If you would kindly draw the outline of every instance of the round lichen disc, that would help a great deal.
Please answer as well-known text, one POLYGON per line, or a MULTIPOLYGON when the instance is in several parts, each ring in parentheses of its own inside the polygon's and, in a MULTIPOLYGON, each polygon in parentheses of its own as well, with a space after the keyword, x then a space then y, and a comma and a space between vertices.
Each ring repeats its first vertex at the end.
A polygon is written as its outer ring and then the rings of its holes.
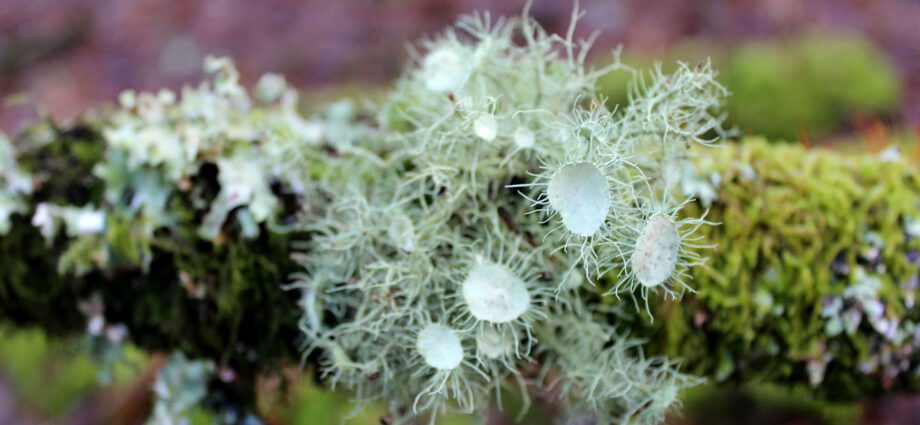
POLYGON ((521 149, 529 149, 533 147, 535 142, 535 137, 532 131, 531 131, 525 127, 520 127, 515 130, 514 136, 514 141, 517 147, 521 149))
POLYGON ((485 263, 474 267, 462 284, 462 295, 472 315, 479 320, 495 323, 504 323, 512 321, 519 317, 528 309, 530 302, 530 295, 525 283, 507 267, 497 264, 485 263))
POLYGON ((561 215, 564 226, 571 232, 579 236, 587 237, 596 233, 606 218, 610 207, 609 190, 608 183, 605 177, 595 165, 587 162, 566 165, 557 171, 550 179, 547 190, 548 199, 551 207, 561 215))
POLYGON ((646 287, 653 287, 665 282, 675 269, 680 242, 680 236, 676 224, 670 219, 663 215, 655 215, 648 221, 636 243, 635 249, 632 259, 632 268, 638 281, 646 287))
POLYGON ((426 327, 419 333, 416 343, 416 347, 419 353, 427 364, 435 369, 444 370, 450 370, 459 366, 463 359, 463 350, 459 339, 455 333, 450 329, 444 326, 436 324, 431 324, 426 327))

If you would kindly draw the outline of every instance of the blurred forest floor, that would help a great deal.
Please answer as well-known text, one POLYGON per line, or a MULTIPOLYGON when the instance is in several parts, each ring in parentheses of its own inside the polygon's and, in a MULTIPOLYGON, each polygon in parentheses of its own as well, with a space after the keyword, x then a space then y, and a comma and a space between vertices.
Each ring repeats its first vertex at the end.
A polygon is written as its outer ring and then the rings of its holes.
MULTIPOLYGON (((265 72, 282 72, 294 85, 309 90, 355 82, 383 85, 397 76, 406 59, 405 44, 451 24, 459 14, 488 9, 495 16, 519 15, 524 0, 271 0, 255 2, 240 0, 5 0, 0 3, 0 97, 22 93, 60 118, 70 117, 100 102, 112 101, 121 90, 171 88, 200 80, 202 58, 209 53, 234 57, 247 83, 265 72)), ((602 55, 620 43, 630 50, 653 54, 690 37, 732 42, 789 37, 818 28, 841 29, 858 32, 882 48, 893 62, 901 81, 902 103, 897 117, 900 126, 920 127, 920 2, 909 0, 654 0, 581 0, 581 9, 588 11, 577 31, 583 38, 598 30, 600 35, 593 53, 602 55)), ((573 2, 535 0, 532 13, 550 32, 565 32, 573 2)), ((11 133, 36 116, 30 107, 0 108, 0 129, 11 133)))

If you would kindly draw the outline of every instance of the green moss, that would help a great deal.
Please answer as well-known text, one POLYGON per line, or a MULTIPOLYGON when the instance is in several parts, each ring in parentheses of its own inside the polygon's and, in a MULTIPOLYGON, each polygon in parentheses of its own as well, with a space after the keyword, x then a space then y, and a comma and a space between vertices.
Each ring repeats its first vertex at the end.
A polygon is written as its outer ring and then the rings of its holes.
POLYGON ((879 49, 866 40, 856 36, 813 33, 788 42, 755 43, 741 48, 728 60, 723 69, 724 81, 733 95, 728 108, 732 120, 745 131, 774 138, 794 139, 806 134, 812 137, 819 137, 837 129, 855 115, 883 115, 893 112, 898 102, 898 81, 892 65, 879 49))
MULTIPOLYGON (((834 399, 846 399, 879 392, 888 388, 917 388, 918 355, 912 352, 912 326, 920 320, 920 311, 908 298, 917 296, 917 288, 909 286, 920 272, 920 266, 908 257, 920 247, 920 239, 906 237, 904 220, 917 218, 920 201, 920 172, 906 162, 885 162, 873 157, 805 149, 799 146, 772 146, 762 139, 749 139, 739 145, 727 146, 698 161, 699 169, 718 172, 722 178, 718 199, 710 209, 709 219, 722 224, 708 228, 707 240, 718 247, 706 253, 709 266, 692 268, 692 284, 698 292, 680 301, 658 304, 654 323, 633 322, 650 340, 653 351, 685 359, 688 372, 709 376, 718 381, 767 382, 807 385, 813 378, 816 393, 834 399), (881 319, 909 334, 904 341, 893 341, 871 324, 866 310, 854 333, 830 331, 830 318, 821 314, 835 298, 843 300, 845 308, 868 310, 846 293, 871 278, 881 282, 875 298, 885 308, 881 319), (904 358, 910 369, 891 373, 884 370, 904 358), (809 372, 809 361, 815 366, 827 363, 824 374, 809 372), (882 365, 865 373, 859 371, 875 361, 882 365), (750 164, 755 175, 751 176, 740 164, 750 164), (887 360, 888 352, 908 351, 887 360), (879 246, 877 259, 872 253, 879 246)), ((695 204, 686 212, 694 217, 703 207, 695 204)))

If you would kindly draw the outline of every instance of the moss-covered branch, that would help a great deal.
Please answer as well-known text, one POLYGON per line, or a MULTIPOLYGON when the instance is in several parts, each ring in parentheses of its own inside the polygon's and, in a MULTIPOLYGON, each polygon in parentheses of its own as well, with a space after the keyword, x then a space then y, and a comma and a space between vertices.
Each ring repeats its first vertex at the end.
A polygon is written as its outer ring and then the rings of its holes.
MULTIPOLYGON (((912 163, 801 148, 753 139, 716 150, 696 161, 696 172, 717 192, 707 217, 722 224, 708 228, 707 241, 717 247, 708 253, 708 267, 692 268, 694 293, 679 302, 657 303, 654 323, 639 315, 628 326, 649 339, 647 350, 685 359, 685 370, 727 382, 758 381, 813 386, 831 398, 854 398, 893 389, 917 388, 917 307, 920 237, 917 233, 920 199, 920 174, 912 163)), ((98 181, 87 176, 100 157, 98 123, 90 122, 62 129, 48 123, 36 126, 15 140, 27 170, 49 170, 23 212, 13 216, 12 232, 0 238, 4 268, 0 269, 0 319, 19 326, 36 325, 54 334, 85 333, 90 316, 79 309, 80 303, 98 296, 104 306, 105 321, 126 324, 133 343, 151 350, 180 350, 194 357, 210 358, 237 371, 245 382, 270 369, 276 360, 298 361, 296 295, 277 285, 298 269, 290 258, 292 234, 264 232, 255 240, 243 239, 231 222, 218 244, 196 236, 202 217, 179 196, 172 205, 190 210, 176 230, 157 235, 152 261, 146 273, 139 265, 94 271, 81 275, 57 272, 67 241, 48 244, 30 221, 38 203, 60 199, 77 206, 98 201, 98 181)), ((105 234, 114 248, 125 244, 125 235, 114 229, 105 234)), ((205 168, 195 185, 215 185, 205 168)))
POLYGON ((729 145, 698 161, 696 169, 716 187, 717 197, 709 209, 709 218, 721 224, 706 229, 707 240, 717 246, 710 252, 708 267, 693 268, 693 286, 699 293, 661 305, 652 326, 634 322, 650 340, 651 349, 685 359, 688 370, 721 381, 760 381, 807 385, 834 399, 850 399, 894 389, 917 389, 920 355, 920 309, 916 306, 920 261, 920 170, 907 160, 806 149, 798 145, 770 144, 761 139, 749 139, 738 145, 729 145))
POLYGON ((915 384, 917 263, 917 176, 907 163, 817 153, 753 141, 715 151, 708 149, 730 134, 719 109, 727 92, 708 63, 636 74, 628 104, 611 112, 596 95, 598 77, 622 64, 595 71, 584 66, 586 44, 544 33, 530 17, 492 22, 488 16, 471 15, 423 46, 425 54, 380 101, 334 103, 308 119, 298 113, 298 92, 270 73, 249 93, 229 58, 207 58, 205 67, 212 79, 180 92, 122 93, 119 107, 68 129, 46 121, 0 147, 0 258, 9 265, 0 272, 0 319, 22 325, 37 324, 57 334, 86 332, 103 359, 127 338, 146 349, 180 351, 158 374, 156 417, 176 418, 207 392, 206 404, 252 406, 256 376, 305 357, 329 384, 352 391, 360 404, 386 399, 393 423, 410 423, 422 415, 435 419, 446 411, 480 412, 507 389, 519 395, 550 394, 565 414, 606 423, 657 424, 679 403, 679 392, 699 381, 676 367, 675 358, 686 360, 684 369, 720 381, 762 380, 820 386, 829 397, 844 398, 915 384), (632 315, 621 297, 635 297, 637 309, 632 315))
POLYGON ((128 330, 131 343, 148 350, 182 351, 191 357, 211 359, 235 373, 232 382, 221 384, 223 396, 239 397, 236 403, 252 404, 255 376, 299 358, 296 302, 298 295, 279 287, 297 267, 290 257, 292 249, 287 233, 262 231, 257 238, 244 238, 238 224, 231 220, 225 224, 225 235, 216 240, 200 238, 198 230, 207 211, 191 205, 191 191, 218 191, 214 166, 203 166, 190 183, 187 191, 175 194, 168 205, 179 217, 174 226, 158 230, 150 241, 150 247, 138 248, 140 220, 109 220, 105 233, 98 236, 111 260, 105 268, 91 267, 86 271, 60 266, 81 247, 78 242, 61 233, 48 241, 31 220, 42 203, 57 203, 79 207, 100 204, 104 185, 92 175, 94 167, 103 160, 104 143, 97 122, 86 122, 63 129, 50 122, 34 126, 15 140, 23 170, 35 175, 35 189, 21 213, 13 214, 11 232, 0 237, 0 320, 19 326, 37 326, 54 335, 93 333, 104 337, 104 330, 122 326, 128 330), (140 250, 150 249, 149 263, 140 260, 140 250), (95 330, 93 320, 104 320, 95 330))

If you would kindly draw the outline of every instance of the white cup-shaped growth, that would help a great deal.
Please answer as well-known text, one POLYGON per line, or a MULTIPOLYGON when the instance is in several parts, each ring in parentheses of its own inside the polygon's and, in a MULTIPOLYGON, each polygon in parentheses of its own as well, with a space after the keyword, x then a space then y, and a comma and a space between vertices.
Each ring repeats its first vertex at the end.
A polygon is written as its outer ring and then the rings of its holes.
POLYGON ((609 186, 605 176, 595 165, 589 162, 566 164, 556 172, 549 180, 547 191, 548 200, 551 207, 561 215, 563 223, 567 230, 579 236, 587 237, 597 233, 606 218, 610 208, 609 186))
POLYGON ((462 284, 462 295, 471 313, 476 319, 493 323, 505 323, 513 321, 525 313, 529 307, 531 298, 525 282, 507 267, 502 265, 491 263, 482 263, 473 267, 462 284))
POLYGON ((674 271, 677 261, 680 243, 680 236, 677 226, 671 219, 664 215, 658 214, 649 219, 636 243, 631 261, 632 268, 638 281, 646 287, 654 287, 666 281, 674 271))
POLYGON ((462 346, 460 340, 454 331, 447 327, 437 324, 431 324, 427 326, 418 334, 416 342, 416 348, 423 359, 428 365, 436 369, 443 370, 451 370, 459 366, 463 359, 464 355, 462 346))

